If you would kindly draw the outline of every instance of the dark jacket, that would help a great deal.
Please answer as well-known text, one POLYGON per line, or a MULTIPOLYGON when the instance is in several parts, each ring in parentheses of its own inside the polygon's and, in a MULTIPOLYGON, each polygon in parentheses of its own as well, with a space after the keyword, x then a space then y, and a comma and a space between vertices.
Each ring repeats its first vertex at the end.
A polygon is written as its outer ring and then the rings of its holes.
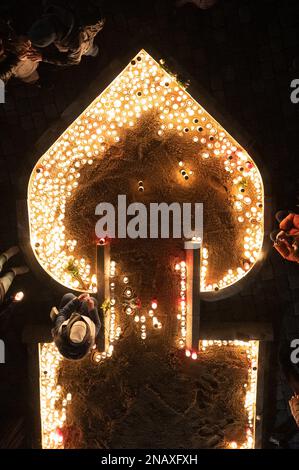
POLYGON ((77 298, 75 298, 68 302, 64 307, 60 309, 58 314, 55 320, 54 333, 57 333, 62 323, 70 319, 71 315, 76 312, 80 314, 88 317, 92 320, 95 325, 95 332, 96 340, 99 333, 101 325, 97 308, 96 307, 90 311, 88 311, 86 303, 87 302, 81 301, 77 298))
POLYGON ((55 325, 51 332, 55 343, 60 353, 66 358, 72 360, 82 360, 88 353, 94 344, 97 344, 97 339, 101 325, 97 309, 96 307, 89 312, 86 302, 82 301, 75 297, 64 306, 59 309, 59 312, 55 320, 55 325), (83 342, 78 344, 72 343, 69 339, 69 334, 73 323, 81 319, 81 315, 89 317, 95 325, 95 337, 94 342, 91 337, 89 329, 87 332, 83 342), (61 325, 68 320, 70 321, 60 330, 61 325))

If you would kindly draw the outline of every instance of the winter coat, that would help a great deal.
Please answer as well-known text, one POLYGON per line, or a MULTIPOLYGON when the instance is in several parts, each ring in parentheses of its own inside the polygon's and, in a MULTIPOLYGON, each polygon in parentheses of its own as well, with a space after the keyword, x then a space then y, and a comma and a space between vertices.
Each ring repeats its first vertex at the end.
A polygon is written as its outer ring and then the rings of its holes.
POLYGON ((101 324, 99 317, 98 311, 96 306, 90 311, 87 310, 86 302, 82 301, 75 297, 67 303, 64 307, 60 308, 59 312, 55 320, 55 324, 53 334, 56 334, 59 330, 60 326, 66 321, 70 319, 72 315, 77 312, 81 315, 84 315, 90 318, 94 322, 95 326, 96 338, 98 335, 100 330, 101 324))

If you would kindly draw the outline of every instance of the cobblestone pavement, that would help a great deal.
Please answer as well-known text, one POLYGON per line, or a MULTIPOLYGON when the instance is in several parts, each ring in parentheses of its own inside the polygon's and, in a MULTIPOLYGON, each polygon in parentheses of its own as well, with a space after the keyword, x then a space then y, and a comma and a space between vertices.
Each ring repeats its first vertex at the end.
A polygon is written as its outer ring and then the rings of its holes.
MULTIPOLYGON (((112 62, 149 44, 165 59, 172 58, 189 75, 215 98, 221 107, 237 121, 251 137, 253 144, 269 174, 273 210, 292 207, 297 203, 299 175, 298 154, 299 106, 290 102, 290 82, 299 75, 291 71, 292 60, 299 52, 299 2, 295 0, 221 0, 212 10, 200 11, 188 5, 175 14, 172 0, 132 1, 111 1, 106 6, 107 25, 99 37, 100 55, 97 59, 85 58, 80 66, 72 68, 58 68, 42 65, 41 75, 51 78, 53 89, 31 87, 12 81, 7 88, 6 104, 0 106, 0 195, 1 199, 0 246, 6 248, 17 241, 17 222, 15 202, 17 195, 17 181, 30 164, 30 153, 34 143, 100 72, 112 62)), ((227 321, 273 321, 276 339, 299 337, 299 267, 283 261, 275 252, 271 251, 264 265, 252 284, 239 294, 226 300, 204 306, 203 319, 227 321)), ((8 362, 0 371, 5 378, 6 402, 21 412, 25 412, 14 388, 22 386, 25 394, 26 362, 25 352, 20 346, 20 331, 27 321, 47 322, 46 306, 53 302, 45 285, 30 275, 19 281, 27 293, 26 310, 16 310, 13 317, 14 329, 8 341, 8 362)), ((287 401, 291 394, 280 373, 277 363, 278 340, 272 348, 269 370, 268 405, 265 415, 269 432, 289 416, 287 401)), ((37 14, 40 1, 29 2, 19 1, 16 8, 19 12, 17 22, 18 30, 23 33, 37 14)), ((299 438, 292 440, 292 446, 299 448, 299 438)))

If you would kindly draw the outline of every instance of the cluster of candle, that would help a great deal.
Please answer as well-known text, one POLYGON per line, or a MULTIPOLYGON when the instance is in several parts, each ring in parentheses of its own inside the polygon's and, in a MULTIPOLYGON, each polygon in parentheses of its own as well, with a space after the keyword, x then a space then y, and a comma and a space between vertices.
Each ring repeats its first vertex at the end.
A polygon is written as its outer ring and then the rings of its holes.
MULTIPOLYGON (((67 405, 71 398, 70 393, 63 399, 61 386, 57 384, 58 371, 62 357, 53 343, 40 345, 40 382, 41 404, 42 438, 43 448, 63 448, 63 435, 61 430, 65 422, 67 405)), ((197 361, 200 351, 204 351, 209 347, 215 346, 222 347, 231 346, 245 349, 249 364, 248 379, 244 386, 246 390, 244 405, 247 415, 248 422, 246 432, 246 441, 238 445, 235 441, 227 444, 229 448, 254 448, 255 411, 257 378, 258 352, 258 341, 243 342, 245 341, 204 340, 200 342, 199 351, 185 349, 185 355, 197 361)), ((121 328, 115 325, 116 319, 116 299, 115 295, 117 268, 115 261, 110 261, 110 294, 109 345, 105 352, 94 351, 92 357, 95 363, 99 363, 112 356, 115 342, 120 338, 121 328)), ((180 349, 186 348, 187 282, 187 267, 185 261, 175 264, 175 270, 180 276, 180 287, 179 310, 177 317, 180 323, 180 334, 178 344, 180 349)), ((146 325, 147 317, 136 313, 135 309, 128 304, 125 308, 126 315, 134 314, 134 322, 140 324, 141 339, 146 339, 146 325)), ((156 315, 158 304, 154 298, 151 302, 151 307, 148 311, 148 319, 151 319, 153 327, 159 329, 163 327, 156 315)), ((122 280, 125 285, 124 296, 131 300, 134 294, 132 288, 128 286, 129 280, 128 276, 123 276, 122 280)))
POLYGON ((243 277, 250 268, 250 264, 245 264, 244 268, 239 267, 235 273, 232 269, 229 269, 223 278, 216 283, 212 284, 207 284, 206 278, 208 271, 208 263, 209 253, 206 247, 202 249, 202 253, 201 278, 201 291, 214 291, 216 292, 223 288, 233 284, 239 281, 241 277, 243 277))
POLYGON ((259 341, 251 341, 246 344, 247 350, 247 357, 250 362, 248 382, 246 385, 246 391, 245 408, 247 412, 248 420, 247 439, 245 443, 240 448, 254 448, 254 439, 256 412, 256 394, 257 390, 258 368, 258 363, 259 341))
POLYGON ((47 449, 60 449, 64 448, 62 429, 64 425, 66 418, 67 407, 72 398, 69 392, 64 399, 61 386, 57 384, 58 371, 62 357, 56 347, 54 343, 45 343, 39 345, 40 386, 40 404, 41 414, 42 436, 42 448, 47 449))
MULTIPOLYGON (((80 171, 86 166, 101 158, 111 145, 115 145, 122 139, 126 130, 134 127, 142 115, 153 112, 159 116, 159 137, 170 132, 177 132, 194 145, 194 155, 204 159, 215 158, 223 160, 224 170, 230 175, 234 191, 234 207, 237 220, 244 235, 244 256, 238 269, 230 270, 223 280, 215 280, 215 285, 203 286, 203 289, 211 290, 216 286, 221 289, 237 281, 246 274, 258 258, 261 250, 263 238, 263 185, 258 169, 248 155, 218 123, 148 54, 143 49, 123 71, 95 100, 40 159, 34 169, 30 179, 28 200, 31 240, 32 247, 40 263, 47 272, 63 285, 78 290, 94 292, 90 262, 86 260, 79 240, 72 239, 65 234, 66 204, 80 183, 80 171), (79 276, 74 276, 66 267, 71 263, 76 266, 79 276)), ((185 169, 183 162, 180 162, 182 176, 187 180, 192 172, 185 169)), ((141 183, 139 189, 145 188, 141 183)))
POLYGON ((144 184, 142 180, 141 179, 138 183, 138 191, 140 192, 144 192, 144 184))
MULTIPOLYGON (((122 282, 126 286, 123 292, 123 295, 125 299, 125 305, 123 309, 126 315, 133 316, 135 324, 140 326, 140 336, 143 341, 147 338, 147 321, 150 319, 152 326, 156 329, 161 329, 162 325, 157 316, 158 303, 155 299, 151 301, 151 305, 146 315, 140 313, 140 307, 135 304, 133 289, 128 285, 129 281, 128 276, 122 276, 122 282)), ((110 282, 109 286, 110 290, 109 311, 110 315, 109 322, 109 345, 107 350, 103 352, 95 351, 92 356, 95 363, 99 363, 103 360, 112 356, 115 342, 118 341, 121 334, 121 327, 116 325, 116 316, 117 300, 115 294, 117 276, 116 267, 116 261, 110 261, 110 282)))
POLYGON ((182 161, 179 162, 179 167, 181 168, 180 171, 181 174, 186 181, 190 179, 189 178, 193 173, 193 171, 191 170, 187 171, 184 167, 184 162, 182 161))
POLYGON ((179 348, 184 348, 186 344, 186 340, 187 328, 186 330, 187 321, 186 317, 187 313, 187 300, 186 296, 187 292, 187 267, 185 261, 181 261, 175 265, 175 270, 180 276, 180 287, 179 306, 179 310, 177 316, 179 323, 180 333, 178 341, 179 348))
POLYGON ((199 350, 197 351, 186 349, 185 351, 186 357, 189 357, 194 360, 197 360, 201 351, 205 351, 210 347, 235 347, 239 348, 246 353, 246 357, 249 365, 248 368, 248 377, 246 383, 243 384, 246 391, 244 403, 244 407, 247 417, 246 439, 245 442, 239 444, 235 442, 228 443, 227 447, 234 449, 240 448, 241 449, 252 449, 255 445, 255 430, 256 408, 257 379, 258 369, 258 364, 259 342, 257 341, 222 340, 202 340, 199 344, 199 350))
MULTIPOLYGON (((201 291, 212 291, 216 292, 237 282, 253 267, 255 260, 251 253, 247 250, 250 248, 254 249, 255 247, 254 243, 248 235, 252 234, 252 229, 246 228, 246 234, 247 234, 244 238, 244 249, 246 250, 243 257, 247 256, 248 259, 244 258, 243 267, 238 267, 235 272, 233 269, 229 269, 222 279, 221 279, 216 283, 211 284, 207 284, 206 279, 208 271, 208 262, 209 254, 208 250, 205 246, 202 251, 201 273, 201 291)), ((263 236, 262 234, 260 240, 262 245, 263 240, 263 236)), ((258 251, 253 252, 259 257, 258 251)))
MULTIPOLYGON (((228 270, 223 279, 216 279, 214 284, 207 284, 209 255, 207 247, 202 247, 201 287, 203 291, 217 291, 239 281, 253 266, 260 256, 263 240, 263 207, 264 199, 262 179, 257 168, 251 158, 221 126, 145 51, 141 51, 103 93, 97 98, 40 159, 33 170, 29 185, 28 199, 31 245, 40 264, 57 281, 70 288, 83 291, 96 292, 96 275, 91 270, 91 264, 82 251, 79 241, 66 234, 65 223, 67 202, 79 186, 82 169, 102 158, 108 149, 122 140, 126 131, 133 128, 144 113, 157 114, 159 122, 158 137, 169 136, 172 131, 178 133, 194 145, 194 156, 204 160, 214 158, 223 163, 223 167, 231 181, 234 212, 240 230, 243 235, 243 254, 239 267, 228 270)), ((61 388, 56 382, 59 363, 61 358, 54 344, 41 346, 41 410, 43 426, 43 448, 58 448, 63 446, 62 437, 60 430, 65 420, 67 401, 61 398, 61 388), (57 405, 62 399, 62 406, 57 405)), ((116 325, 116 306, 115 289, 116 263, 112 261, 110 265, 110 299, 109 342, 106 352, 95 352, 95 361, 99 362, 113 354, 114 344, 121 334, 120 326, 116 325)), ((176 266, 180 277, 180 293, 178 317, 180 324, 179 347, 184 349, 186 342, 186 318, 187 312, 186 289, 186 264, 182 262, 176 266)), ((249 383, 247 387, 245 406, 249 417, 247 447, 253 446, 254 409, 256 385, 256 371, 253 366, 249 370, 249 383)), ((128 305, 125 313, 134 315, 135 324, 140 324, 140 338, 145 339, 147 335, 147 320, 151 321, 153 327, 160 329, 162 325, 157 316, 157 302, 153 300, 146 315, 138 314, 128 305)), ((248 355, 253 365, 257 361, 258 346, 245 343, 239 347, 248 347, 248 355)), ((179 162, 181 176, 187 181, 192 173, 183 162, 179 162)), ((199 352, 186 350, 186 355, 196 360, 199 352)), ((143 181, 138 181, 139 192, 144 190, 143 181)), ((227 342, 211 342, 222 346, 227 342)), ((202 350, 211 344, 202 343, 202 350)), ((234 341, 226 343, 236 345, 234 341)))
POLYGON ((109 344, 107 353, 107 357, 111 357, 114 349, 114 342, 118 340, 120 336, 121 332, 121 327, 116 325, 116 307, 115 286, 116 266, 116 262, 112 260, 110 263, 110 311, 109 334, 109 344))
MULTIPOLYGON (((140 311, 140 305, 136 305, 134 302, 126 304, 124 309, 126 314, 130 316, 130 315, 134 315, 134 321, 136 325, 140 325, 140 336, 142 340, 145 340, 147 336, 147 323, 150 318, 152 325, 155 329, 162 329, 162 324, 159 320, 157 316, 157 312, 158 304, 156 299, 151 300, 151 305, 147 312, 147 316, 140 311)), ((130 287, 126 288, 124 293, 125 297, 130 300, 134 294, 132 289, 130 287)), ((128 276, 124 276, 124 281, 125 283, 129 282, 128 276)))
POLYGON ((147 320, 150 320, 153 327, 153 328, 157 329, 161 329, 162 328, 162 324, 159 320, 157 316, 157 312, 158 304, 156 299, 151 300, 151 305, 147 313, 147 318, 144 314, 140 316, 139 315, 135 315, 134 319, 136 323, 140 322, 141 326, 141 339, 146 339, 146 328, 147 328, 146 324, 147 320))

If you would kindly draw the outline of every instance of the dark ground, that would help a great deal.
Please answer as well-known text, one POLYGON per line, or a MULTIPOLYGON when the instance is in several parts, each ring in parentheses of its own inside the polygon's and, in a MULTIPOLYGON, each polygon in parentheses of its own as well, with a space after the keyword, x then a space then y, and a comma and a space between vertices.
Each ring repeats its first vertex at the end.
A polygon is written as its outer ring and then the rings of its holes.
MULTIPOLYGON (((40 89, 13 82, 9 83, 5 105, 0 105, 0 192, 1 196, 0 245, 3 249, 18 242, 15 200, 17 183, 23 169, 30 165, 30 154, 33 144, 77 97, 100 71, 112 61, 149 44, 166 59, 171 56, 189 74, 212 94, 220 104, 251 136, 255 147, 269 173, 271 184, 273 210, 292 207, 297 203, 299 177, 298 158, 299 105, 290 102, 290 82, 299 75, 291 69, 292 60, 299 52, 299 4, 297 0, 219 0, 219 4, 211 10, 201 11, 188 6, 173 15, 173 1, 109 1, 106 10, 107 24, 99 39, 101 54, 97 59, 84 59, 79 67, 65 69, 43 66, 41 71, 46 77, 51 74, 54 90, 40 89)), ((292 394, 279 371, 277 363, 278 344, 283 338, 299 337, 299 274, 298 267, 284 261, 274 252, 270 252, 265 264, 253 283, 239 294, 222 301, 203 305, 203 321, 273 321, 276 342, 272 348, 271 361, 269 365, 268 404, 265 414, 268 432, 289 416, 287 401, 292 394)), ((1 417, 19 418, 26 415, 26 352, 20 342, 20 333, 27 322, 48 323, 49 304, 54 304, 46 285, 30 274, 19 281, 26 294, 26 302, 17 308, 11 318, 9 333, 3 334, 4 320, 0 326, 0 337, 6 340, 7 362, 0 367, 1 389, 1 417)), ((23 33, 38 14, 40 1, 16 1, 16 28, 23 33)), ((298 435, 292 446, 299 448, 298 435)))

